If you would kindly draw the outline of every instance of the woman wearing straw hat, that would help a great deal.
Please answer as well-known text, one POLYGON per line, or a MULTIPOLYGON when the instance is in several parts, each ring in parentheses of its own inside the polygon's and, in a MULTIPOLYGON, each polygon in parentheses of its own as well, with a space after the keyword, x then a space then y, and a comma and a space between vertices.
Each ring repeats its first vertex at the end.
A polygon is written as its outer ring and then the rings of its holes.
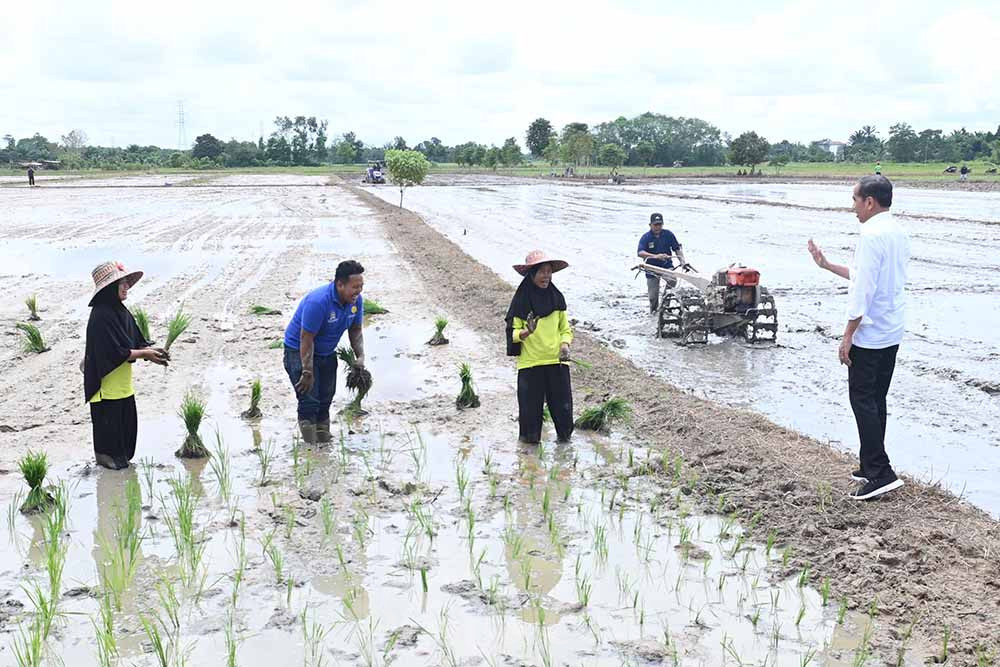
POLYGON ((552 274, 568 267, 567 262, 547 256, 543 251, 535 250, 528 253, 524 263, 512 267, 524 278, 515 292, 506 316, 507 352, 509 356, 517 356, 518 381, 517 390, 519 413, 519 439, 523 442, 534 444, 540 443, 543 409, 546 402, 560 443, 568 441, 573 431, 573 417, 572 394, 569 370, 569 347, 573 339, 566 312, 566 303, 562 294, 551 281, 552 274))
POLYGON ((128 291, 144 274, 140 271, 127 271, 120 262, 105 262, 92 271, 95 293, 89 304, 92 308, 86 332, 86 350, 83 363, 85 399, 90 405, 92 419, 95 457, 98 464, 109 469, 126 469, 135 452, 137 432, 137 417, 132 378, 132 363, 139 358, 164 366, 168 365, 169 355, 165 350, 151 347, 140 332, 132 314, 122 303, 127 297, 128 291))

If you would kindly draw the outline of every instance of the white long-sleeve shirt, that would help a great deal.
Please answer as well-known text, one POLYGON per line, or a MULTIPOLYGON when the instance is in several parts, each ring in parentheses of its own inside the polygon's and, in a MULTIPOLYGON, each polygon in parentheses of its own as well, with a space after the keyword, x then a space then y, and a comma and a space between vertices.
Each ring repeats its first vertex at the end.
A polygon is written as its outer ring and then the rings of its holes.
POLYGON ((861 225, 861 231, 850 272, 850 283, 847 313, 848 321, 861 317, 861 322, 853 337, 853 345, 870 349, 883 349, 900 343, 903 337, 906 275, 910 253, 909 238, 904 228, 887 210, 874 216, 861 225))

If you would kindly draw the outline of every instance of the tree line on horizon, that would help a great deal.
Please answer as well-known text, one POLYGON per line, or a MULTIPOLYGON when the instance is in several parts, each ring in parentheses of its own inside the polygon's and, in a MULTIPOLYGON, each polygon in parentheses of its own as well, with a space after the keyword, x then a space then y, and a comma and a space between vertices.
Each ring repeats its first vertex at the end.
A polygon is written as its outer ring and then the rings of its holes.
POLYGON ((435 136, 411 146, 401 135, 382 145, 366 144, 350 131, 330 139, 327 121, 311 116, 277 116, 272 133, 255 141, 221 140, 208 132, 197 137, 189 151, 133 144, 123 148, 90 145, 83 130, 72 130, 56 143, 39 134, 17 140, 7 133, 0 145, 0 164, 42 160, 59 160, 64 168, 122 170, 162 167, 203 169, 233 167, 282 166, 318 166, 326 164, 352 164, 384 159, 386 150, 417 150, 431 162, 491 168, 515 166, 532 159, 555 166, 717 166, 727 164, 753 167, 763 163, 847 161, 944 162, 984 160, 1000 162, 1000 125, 995 132, 956 130, 947 134, 938 129, 915 130, 907 123, 895 123, 884 141, 873 126, 867 125, 852 133, 836 155, 818 141, 810 144, 785 140, 772 144, 755 132, 746 132, 734 138, 702 119, 669 116, 648 112, 632 118, 623 117, 593 126, 575 121, 558 130, 546 118, 536 118, 525 131, 526 155, 515 137, 508 137, 500 147, 471 141, 449 147, 435 136))

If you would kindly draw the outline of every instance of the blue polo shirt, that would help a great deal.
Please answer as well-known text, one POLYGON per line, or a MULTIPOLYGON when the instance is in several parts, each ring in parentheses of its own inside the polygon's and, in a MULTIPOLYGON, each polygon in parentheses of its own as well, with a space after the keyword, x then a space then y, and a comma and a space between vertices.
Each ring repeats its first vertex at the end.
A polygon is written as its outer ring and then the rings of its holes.
POLYGON ((315 335, 315 356, 328 356, 334 354, 344 332, 350 327, 361 326, 364 313, 362 298, 360 294, 353 303, 345 305, 340 303, 334 282, 309 292, 299 304, 285 332, 284 345, 297 351, 300 347, 300 333, 302 329, 315 335))
MULTIPOLYGON (((676 252, 681 246, 672 232, 664 228, 658 237, 654 237, 652 231, 647 231, 640 239, 638 246, 637 252, 645 251, 656 254, 676 252)), ((672 260, 647 259, 646 262, 652 265, 664 268, 673 268, 672 260)))

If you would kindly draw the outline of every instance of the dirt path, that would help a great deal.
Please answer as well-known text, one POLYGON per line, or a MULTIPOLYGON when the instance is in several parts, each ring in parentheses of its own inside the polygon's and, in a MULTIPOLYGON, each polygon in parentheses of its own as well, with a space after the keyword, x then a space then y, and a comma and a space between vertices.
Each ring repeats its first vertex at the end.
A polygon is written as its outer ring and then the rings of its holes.
MULTIPOLYGON (((838 596, 846 596, 852 607, 868 611, 874 604, 883 622, 878 640, 883 647, 896 645, 912 623, 931 640, 950 634, 953 655, 960 656, 961 664, 972 664, 980 646, 995 652, 1000 599, 1000 526, 983 513, 942 490, 908 479, 905 489, 880 501, 859 504, 846 499, 852 460, 823 444, 777 426, 758 416, 722 407, 691 396, 648 374, 577 330, 575 349, 595 367, 575 372, 578 402, 590 403, 609 395, 626 396, 635 408, 636 417, 628 429, 629 436, 655 453, 681 454, 685 464, 686 490, 707 507, 736 515, 753 538, 763 542, 772 531, 794 551, 783 570, 788 576, 808 567, 808 577, 816 584, 829 577, 838 596)), ((502 319, 510 297, 510 286, 409 211, 401 210, 356 187, 349 188, 376 212, 388 233, 408 239, 399 249, 436 298, 454 303, 461 319, 472 324, 498 351, 502 350, 502 319)), ((626 470, 625 477, 670 478, 660 456, 626 470)))

